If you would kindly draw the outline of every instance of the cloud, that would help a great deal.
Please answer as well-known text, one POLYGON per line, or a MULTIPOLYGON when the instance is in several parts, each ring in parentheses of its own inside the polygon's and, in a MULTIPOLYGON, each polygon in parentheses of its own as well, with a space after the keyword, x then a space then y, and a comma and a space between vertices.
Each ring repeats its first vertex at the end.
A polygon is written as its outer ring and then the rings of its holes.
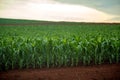
POLYGON ((101 11, 111 14, 118 15, 120 15, 120 0, 54 0, 56 1, 64 3, 72 4, 83 5, 89 7, 94 8, 101 11))
POLYGON ((103 22, 112 18, 114 18, 114 15, 110 15, 108 14, 95 9, 96 8, 87 7, 82 5, 70 4, 58 2, 54 0, 7 0, 9 1, 2 0, 2 2, 0 4, 2 4, 3 7, 4 8, 0 9, 0 17, 3 18, 9 18, 26 19, 34 19, 41 20, 58 21, 67 21, 84 22, 103 22))
POLYGON ((111 21, 112 22, 116 22, 120 23, 120 17, 114 17, 105 21, 107 22, 111 21))

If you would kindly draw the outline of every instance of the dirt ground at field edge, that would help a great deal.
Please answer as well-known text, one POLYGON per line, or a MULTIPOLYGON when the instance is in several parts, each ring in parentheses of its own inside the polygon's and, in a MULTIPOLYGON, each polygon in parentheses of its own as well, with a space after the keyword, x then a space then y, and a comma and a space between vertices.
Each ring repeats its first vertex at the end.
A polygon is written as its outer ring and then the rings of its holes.
POLYGON ((105 64, 107 65, 103 64, 105 65, 86 66, 72 67, 62 68, 58 68, 42 69, 30 69, 16 70, 12 70, 0 72, 0 80, 120 80, 120 64, 105 64))

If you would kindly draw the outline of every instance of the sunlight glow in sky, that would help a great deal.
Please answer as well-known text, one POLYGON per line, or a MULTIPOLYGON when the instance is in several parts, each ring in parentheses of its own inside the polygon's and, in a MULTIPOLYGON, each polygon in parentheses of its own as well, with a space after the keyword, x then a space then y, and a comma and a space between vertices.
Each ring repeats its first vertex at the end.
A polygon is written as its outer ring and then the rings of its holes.
POLYGON ((3 0, 0 4, 2 4, 2 6, 0 6, 0 18, 7 18, 24 19, 30 19, 39 20, 56 21, 67 21, 84 22, 120 22, 118 21, 109 20, 116 17, 116 15, 109 14, 98 10, 93 8, 88 7, 81 5, 63 3, 52 0, 25 0, 27 1, 21 0, 23 1, 15 0, 8 0, 8 2, 3 0))

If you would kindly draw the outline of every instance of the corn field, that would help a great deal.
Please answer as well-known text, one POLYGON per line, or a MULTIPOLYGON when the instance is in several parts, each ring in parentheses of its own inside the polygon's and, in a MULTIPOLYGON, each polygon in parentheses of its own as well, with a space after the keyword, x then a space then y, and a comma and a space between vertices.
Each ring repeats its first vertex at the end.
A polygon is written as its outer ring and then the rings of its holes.
POLYGON ((29 25, 31 26, 25 25, 11 25, 13 26, 5 25, 6 26, 0 25, 0 71, 12 69, 41 68, 63 67, 77 66, 82 65, 90 65, 92 64, 97 65, 107 63, 111 64, 112 63, 120 63, 120 24, 114 24, 110 25, 106 24, 101 24, 73 23, 63 23, 55 25, 54 23, 50 23, 52 24, 44 25, 29 25))

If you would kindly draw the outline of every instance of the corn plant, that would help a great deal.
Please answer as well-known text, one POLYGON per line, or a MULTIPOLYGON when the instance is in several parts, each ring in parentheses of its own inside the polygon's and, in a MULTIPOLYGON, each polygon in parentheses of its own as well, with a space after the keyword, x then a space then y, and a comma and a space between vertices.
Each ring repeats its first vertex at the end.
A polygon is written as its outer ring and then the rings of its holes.
POLYGON ((46 25, 48 26, 43 25, 33 26, 34 25, 28 26, 21 26, 17 25, 17 27, 13 26, 9 26, 1 27, 0 25, 0 71, 5 70, 13 69, 34 68, 41 68, 62 67, 67 67, 83 65, 89 65, 94 64, 96 65, 106 63, 112 64, 113 63, 120 63, 120 34, 119 30, 120 28, 119 24, 109 26, 105 24, 95 24, 67 23, 60 24, 56 23, 58 25, 54 25, 52 22, 51 25, 46 25))

